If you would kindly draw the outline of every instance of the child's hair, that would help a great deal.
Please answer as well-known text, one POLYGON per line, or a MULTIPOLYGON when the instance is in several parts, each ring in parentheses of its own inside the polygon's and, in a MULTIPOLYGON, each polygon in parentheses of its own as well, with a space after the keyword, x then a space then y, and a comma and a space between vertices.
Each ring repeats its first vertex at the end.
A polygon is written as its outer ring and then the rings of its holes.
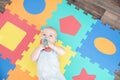
POLYGON ((46 29, 50 29, 54 30, 56 34, 56 39, 58 35, 58 34, 55 28, 54 28, 50 26, 43 28, 43 30, 46 29))

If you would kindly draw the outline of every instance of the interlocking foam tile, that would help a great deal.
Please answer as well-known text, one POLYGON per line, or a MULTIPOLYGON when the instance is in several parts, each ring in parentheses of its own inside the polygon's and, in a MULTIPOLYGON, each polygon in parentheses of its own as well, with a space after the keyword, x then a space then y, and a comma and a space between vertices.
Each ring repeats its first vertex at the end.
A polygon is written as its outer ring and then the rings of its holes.
MULTIPOLYGON (((6 7, 6 8, 10 10, 12 14, 16 14, 19 15, 20 19, 24 19, 27 20, 28 25, 29 24, 33 24, 38 27, 37 28, 38 30, 41 26, 46 25, 46 19, 51 17, 51 14, 53 10, 54 12, 57 8, 57 4, 59 4, 63 1, 61 0, 52 0, 52 3, 51 0, 45 0, 46 5, 44 11, 42 13, 38 14, 37 15, 28 13, 24 8, 23 4, 24 2, 24 0, 11 0, 12 2, 12 4, 11 5, 6 7)), ((32 6, 32 9, 36 10, 33 8, 36 6, 32 6)))
POLYGON ((66 80, 72 80, 72 77, 80 74, 80 72, 83 68, 86 69, 87 73, 96 75, 96 79, 94 80, 114 80, 114 76, 109 74, 108 71, 109 70, 99 68, 99 64, 95 63, 94 64, 90 62, 89 58, 84 58, 79 55, 81 54, 77 52, 75 57, 71 58, 71 64, 65 67, 66 71, 65 74, 66 80))
POLYGON ((66 70, 64 69, 66 65, 69 65, 71 63, 70 58, 74 56, 75 56, 75 52, 71 51, 71 48, 68 46, 64 47, 66 46, 63 46, 61 41, 59 41, 55 44, 58 46, 60 46, 65 49, 65 53, 66 51, 65 55, 59 56, 60 62, 60 68, 62 73, 65 73, 66 70))
POLYGON ((39 79, 35 76, 36 77, 32 77, 30 76, 28 71, 23 71, 20 69, 21 67, 17 65, 16 64, 16 68, 12 71, 11 69, 8 73, 10 76, 6 79, 9 80, 37 80, 39 79))
POLYGON ((2 58, 10 58, 12 64, 13 62, 13 65, 16 61, 16 60, 21 58, 22 57, 21 54, 23 51, 28 49, 28 45, 29 43, 34 41, 33 37, 37 34, 39 33, 39 31, 35 29, 35 26, 31 26, 27 24, 25 20, 19 20, 17 15, 11 15, 9 12, 9 10, 7 10, 3 13, 5 14, 0 14, 0 38, 1 36, 0 45, 0 53, 2 54, 2 58))
POLYGON ((67 45, 71 46, 71 49, 75 51, 76 47, 82 45, 78 43, 84 38, 86 38, 86 34, 90 29, 91 31, 91 25, 96 22, 96 21, 92 19, 91 15, 87 15, 83 14, 83 10, 76 10, 74 5, 68 5, 66 0, 63 0, 62 4, 58 5, 58 7, 57 11, 53 12, 52 14, 52 18, 51 18, 47 20, 47 25, 45 26, 49 26, 49 25, 55 28, 57 31, 59 35, 58 34, 58 39, 62 41, 63 41, 64 45, 67 46, 67 45), (80 28, 75 36, 70 35, 62 33, 61 31, 60 33, 60 19, 61 19, 69 16, 74 16, 75 19, 82 25, 81 28, 80 28))
POLYGON ((119 46, 120 36, 119 31, 115 30, 116 31, 111 30, 109 25, 106 25, 106 26, 101 23, 102 22, 98 20, 97 23, 92 26, 93 28, 93 30, 92 31, 88 33, 88 36, 86 40, 83 40, 83 44, 82 46, 77 48, 76 50, 81 53, 81 54, 83 57, 87 57, 90 58, 91 62, 95 63, 93 62, 95 62, 99 64, 101 68, 105 68, 109 70, 109 73, 113 75, 114 71, 120 69, 118 65, 120 61, 120 44, 119 46))
MULTIPOLYGON (((0 55, 0 80, 3 80, 3 79, 6 80, 9 75, 8 75, 8 71, 14 69, 15 68, 15 65, 14 65, 10 63, 10 59, 7 58, 7 59, 2 59, 0 55)), ((0 54, 1 55, 1 54, 0 54)))
POLYGON ((73 80, 95 80, 96 76, 95 75, 91 75, 87 73, 85 69, 83 68, 81 72, 78 76, 73 76, 73 80))
POLYGON ((35 41, 34 42, 29 44, 29 49, 28 50, 23 52, 22 54, 23 56, 21 60, 17 60, 16 63, 17 65, 21 66, 21 70, 23 71, 27 71, 26 70, 30 72, 30 74, 28 75, 32 76, 36 76, 37 75, 36 64, 36 63, 31 61, 30 56, 31 54, 39 44, 40 40, 39 39, 39 35, 37 35, 34 37, 35 41))

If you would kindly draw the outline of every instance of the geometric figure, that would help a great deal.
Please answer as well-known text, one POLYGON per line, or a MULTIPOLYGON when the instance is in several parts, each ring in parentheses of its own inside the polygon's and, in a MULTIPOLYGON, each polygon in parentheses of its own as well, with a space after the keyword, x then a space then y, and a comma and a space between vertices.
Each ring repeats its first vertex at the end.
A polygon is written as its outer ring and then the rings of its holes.
POLYGON ((94 44, 95 46, 101 53, 111 55, 115 53, 116 52, 116 48, 114 44, 109 40, 105 38, 97 38, 94 40, 94 44))
MULTIPOLYGON (((13 64, 15 63, 17 59, 21 59, 22 57, 22 53, 23 51, 28 49, 28 45, 29 43, 34 41, 34 37, 37 33, 38 35, 40 31, 36 30, 35 27, 36 26, 30 25, 29 26, 25 20, 20 20, 17 15, 11 15, 9 11, 10 10, 5 9, 7 10, 3 13, 5 14, 0 14, 0 30, 1 30, 3 26, 3 30, 4 28, 4 26, 6 23, 12 25, 12 29, 17 29, 17 28, 14 27, 18 27, 18 31, 18 32, 22 30, 22 34, 25 34, 20 36, 19 35, 17 36, 22 38, 17 42, 20 44, 15 45, 17 44, 15 44, 11 41, 13 44, 14 45, 16 46, 15 50, 13 46, 13 51, 9 50, 9 49, 2 45, 1 46, 1 42, 3 45, 2 41, 6 40, 3 38, 6 37, 2 34, 2 38, 4 39, 0 42, 0 53, 2 54, 2 58, 4 59, 8 58, 10 59, 12 64, 13 64)), ((7 30, 7 28, 9 27, 5 26, 7 30)), ((2 31, 3 34, 4 31, 6 30, 2 31)))
POLYGON ((84 58, 80 55, 82 54, 77 52, 75 56, 70 59, 71 63, 72 64, 66 65, 65 69, 66 71, 64 75, 65 75, 66 79, 67 80, 73 80, 73 78, 72 77, 81 73, 80 72, 83 68, 88 71, 87 72, 87 73, 96 75, 96 79, 94 80, 114 80, 114 75, 109 74, 107 69, 102 69, 99 67, 100 65, 96 63, 92 63, 89 58, 85 57, 87 58, 84 58))
POLYGON ((45 0, 24 0, 24 3, 23 4, 26 11, 32 14, 38 14, 42 12, 45 8, 45 0))
POLYGON ((92 63, 96 63, 99 64, 100 68, 104 69, 104 68, 108 70, 110 71, 108 72, 112 75, 114 74, 115 70, 116 70, 120 69, 120 67, 118 65, 120 61, 120 56, 119 58, 120 54, 120 47, 119 43, 120 39, 120 35, 118 30, 114 30, 110 29, 110 26, 108 25, 103 25, 99 19, 96 23, 97 24, 93 24, 91 27, 93 28, 92 31, 87 34, 88 35, 86 39, 81 42, 85 45, 83 45, 81 46, 76 48, 76 51, 80 53, 82 57, 88 57, 92 63), (107 39, 113 43, 114 43, 114 44, 116 48, 116 49, 115 53, 111 55, 107 55, 102 53, 97 49, 96 48, 94 44, 94 41, 96 38, 100 38, 98 37, 102 37, 107 39))
POLYGON ((37 76, 32 77, 30 76, 28 71, 22 71, 20 66, 16 65, 16 68, 13 70, 11 70, 8 72, 9 76, 7 79, 8 80, 38 80, 37 76))
MULTIPOLYGON (((36 15, 28 13, 24 8, 24 0, 11 0, 12 2, 13 3, 9 6, 6 6, 7 9, 9 9, 12 15, 18 15, 19 17, 19 19, 23 20, 24 18, 27 22, 27 24, 32 25, 33 24, 37 27, 34 27, 38 30, 39 30, 41 26, 46 25, 46 20, 51 17, 53 16, 51 15, 53 11, 57 10, 57 5, 63 2, 61 1, 63 0, 52 0, 52 2, 51 4, 51 0, 45 0, 45 4, 46 4, 44 11, 41 13, 36 15)), ((34 4, 34 2, 39 1, 42 1, 40 0, 28 0, 28 4, 29 2, 30 1, 35 1, 32 3, 34 4)), ((34 6, 30 6, 33 7, 34 10, 34 6)), ((40 2, 39 4, 41 4, 40 2)))
POLYGON ((6 22, 3 26, 0 31, 0 35, 1 33, 3 37, 1 44, 2 45, 7 48, 11 50, 12 51, 16 50, 15 49, 23 39, 25 37, 26 33, 27 32, 25 32, 19 28, 15 25, 9 22, 6 22))
MULTIPOLYGON (((66 0, 63 0, 62 3, 63 4, 58 5, 58 7, 56 11, 52 13, 52 17, 48 19, 47 19, 46 23, 47 21, 47 26, 49 25, 56 29, 59 35, 58 37, 59 38, 57 39, 62 41, 64 46, 68 46, 66 45, 70 46, 72 51, 75 51, 77 47, 81 45, 83 43, 80 43, 83 38, 84 40, 87 36, 86 33, 92 30, 92 29, 91 25, 97 22, 95 21, 97 20, 92 19, 91 15, 87 15, 83 14, 83 10, 79 9, 81 10, 77 10, 76 11, 75 6, 71 5, 68 5, 66 0), (72 35, 65 34, 60 31, 60 19, 61 19, 68 16, 71 15, 75 17, 82 26, 78 31, 76 35, 72 36, 72 35)), ((46 26, 42 27, 43 28, 46 26)))
POLYGON ((83 68, 80 74, 81 75, 75 76, 74 75, 73 80, 95 80, 96 76, 94 75, 89 75, 84 68, 83 68))
POLYGON ((0 55, 0 80, 7 80, 8 75, 9 77, 8 72, 9 70, 13 70, 15 67, 16 66, 10 63, 10 59, 6 58, 8 59, 2 59, 0 55))
POLYGON ((60 21, 60 31, 66 34, 73 35, 73 36, 76 35, 79 30, 79 29, 81 26, 81 25, 74 16, 66 16, 68 17, 61 18, 60 21))

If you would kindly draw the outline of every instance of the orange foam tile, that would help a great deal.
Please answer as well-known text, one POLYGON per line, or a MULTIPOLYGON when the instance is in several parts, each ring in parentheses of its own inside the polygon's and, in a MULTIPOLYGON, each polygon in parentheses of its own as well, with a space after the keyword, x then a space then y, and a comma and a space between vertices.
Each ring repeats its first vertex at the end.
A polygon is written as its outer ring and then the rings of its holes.
POLYGON ((16 68, 12 71, 12 70, 8 72, 9 76, 7 80, 38 80, 37 75, 36 77, 32 77, 30 76, 28 71, 25 71, 25 72, 19 69, 21 68, 21 67, 17 65, 16 64, 16 68))

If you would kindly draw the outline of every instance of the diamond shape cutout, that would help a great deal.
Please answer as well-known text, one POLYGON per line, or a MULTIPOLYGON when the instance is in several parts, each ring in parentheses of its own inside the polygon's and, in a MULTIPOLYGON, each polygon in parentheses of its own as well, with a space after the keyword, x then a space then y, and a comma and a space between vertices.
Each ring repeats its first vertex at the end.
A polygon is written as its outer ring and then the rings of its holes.
POLYGON ((15 25, 9 22, 6 22, 3 26, 0 31, 0 33, 2 37, 1 38, 1 42, 0 40, 1 45, 2 45, 7 48, 11 50, 12 51, 16 50, 15 49, 21 41, 22 41, 26 34, 26 32, 22 30, 15 25))

